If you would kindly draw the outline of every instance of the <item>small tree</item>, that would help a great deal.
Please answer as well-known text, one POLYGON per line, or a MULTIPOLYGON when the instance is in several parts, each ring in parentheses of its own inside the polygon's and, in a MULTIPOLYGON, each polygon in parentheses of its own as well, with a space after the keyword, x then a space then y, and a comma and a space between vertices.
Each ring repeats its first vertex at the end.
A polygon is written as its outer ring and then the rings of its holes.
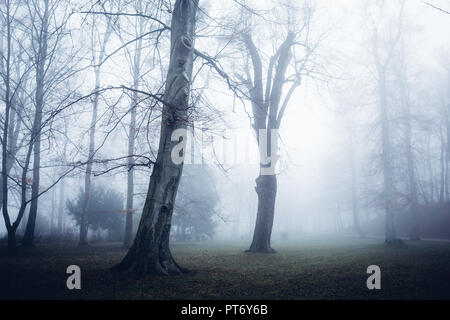
POLYGON ((180 184, 173 217, 173 223, 176 227, 175 239, 180 240, 202 240, 207 237, 211 238, 214 236, 216 224, 214 217, 216 213, 216 208, 219 202, 219 197, 216 188, 216 179, 207 165, 187 165, 183 173, 183 178, 180 184))
MULTIPOLYGON (((124 220, 123 207, 123 202, 121 194, 114 190, 100 187, 95 187, 90 190, 89 198, 90 200, 86 212, 87 224, 87 228, 96 231, 107 230, 109 233, 109 239, 117 241, 122 240, 124 220)), ((82 216, 85 193, 82 190, 74 200, 68 200, 66 205, 69 215, 73 217, 78 225, 80 224, 82 216)))

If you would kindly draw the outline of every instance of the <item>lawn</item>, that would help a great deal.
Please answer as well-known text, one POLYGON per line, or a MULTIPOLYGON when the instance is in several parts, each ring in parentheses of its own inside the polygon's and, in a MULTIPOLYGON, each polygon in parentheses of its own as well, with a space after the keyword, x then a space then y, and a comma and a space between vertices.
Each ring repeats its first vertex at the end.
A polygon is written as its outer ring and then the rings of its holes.
POLYGON ((276 254, 246 254, 247 243, 217 241, 173 244, 173 254, 179 264, 190 269, 191 273, 174 276, 140 276, 114 273, 109 269, 121 260, 126 252, 119 244, 100 244, 82 248, 71 245, 42 244, 33 249, 20 249, 14 257, 8 256, 5 247, 0 247, 0 299, 7 299, 433 299, 450 299, 450 243, 425 241, 417 243, 407 242, 404 246, 393 248, 385 247, 381 240, 326 237, 319 239, 307 238, 294 241, 274 242, 273 247, 277 250, 276 254), (81 290, 67 290, 66 285, 66 267, 73 264, 81 267, 81 290), (376 264, 381 267, 381 290, 368 290, 366 286, 366 267, 376 264))

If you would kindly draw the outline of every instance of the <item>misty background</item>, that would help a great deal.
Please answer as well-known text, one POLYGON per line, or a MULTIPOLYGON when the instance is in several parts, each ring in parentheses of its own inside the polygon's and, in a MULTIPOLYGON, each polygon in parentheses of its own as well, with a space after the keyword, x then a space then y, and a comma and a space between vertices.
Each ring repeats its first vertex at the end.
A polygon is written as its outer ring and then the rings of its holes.
MULTIPOLYGON (((304 17, 303 4, 312 9, 309 40, 316 45, 310 66, 289 101, 279 133, 278 185, 272 239, 291 239, 310 234, 336 233, 355 235, 355 213, 365 235, 384 236, 383 170, 376 69, 373 56, 373 28, 378 30, 378 46, 382 55, 393 54, 386 78, 396 209, 400 237, 409 237, 408 215, 410 204, 405 137, 405 121, 410 121, 412 151, 423 238, 450 238, 449 196, 450 126, 450 16, 432 6, 450 11, 450 1, 385 1, 381 8, 376 1, 228 1, 203 1, 197 17, 195 48, 215 58, 226 73, 238 79, 250 62, 245 56, 245 48, 236 35, 240 20, 250 24, 265 64, 285 37, 287 25, 299 23, 304 17), (393 52, 387 53, 396 31, 402 33, 393 52), (404 103, 406 98, 410 107, 409 118, 405 120, 404 103)), ((169 57, 169 34, 163 30, 149 33, 159 27, 155 21, 141 16, 108 15, 103 12, 147 13, 170 25, 170 1, 102 1, 101 5, 88 1, 49 1, 49 36, 44 95, 41 141, 39 190, 44 192, 38 199, 35 236, 38 241, 60 237, 77 241, 79 216, 86 176, 86 161, 92 164, 92 197, 102 199, 89 214, 108 215, 97 225, 90 225, 88 236, 90 240, 124 241, 128 171, 134 170, 133 233, 137 229, 150 178, 152 160, 156 160, 162 106, 146 93, 162 94, 169 57), (126 158, 129 148, 131 109, 135 109, 135 166, 131 168, 126 158), (95 92, 99 92, 93 153, 89 148, 95 92)), ((257 142, 251 126, 250 101, 235 93, 215 70, 196 58, 191 99, 195 106, 184 170, 177 198, 171 233, 175 241, 215 239, 250 241, 255 227, 257 204, 255 181, 259 171, 257 142)), ((8 181, 9 197, 8 211, 13 221, 19 213, 21 179, 36 105, 36 51, 39 46, 39 14, 44 8, 44 1, 9 1, 12 29, 10 73, 17 104, 25 108, 20 115, 16 112, 15 125, 22 121, 8 181)), ((6 79, 7 7, 3 2, 0 7, 2 21, 1 42, 3 83, 6 79)), ((35 158, 31 158, 26 191, 30 200, 35 158)), ((18 228, 18 235, 25 233, 29 204, 18 228)), ((5 124, 5 90, 2 82, 1 118, 5 124)), ((6 237, 6 227, 1 223, 0 234, 6 237)))

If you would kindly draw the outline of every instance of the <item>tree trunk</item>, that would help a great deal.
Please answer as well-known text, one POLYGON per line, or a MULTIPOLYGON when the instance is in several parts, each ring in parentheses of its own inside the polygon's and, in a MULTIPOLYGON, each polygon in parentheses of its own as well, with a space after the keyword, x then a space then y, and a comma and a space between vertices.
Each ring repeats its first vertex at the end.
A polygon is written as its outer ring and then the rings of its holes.
MULTIPOLYGON (((89 147, 87 163, 85 174, 84 199, 83 200, 81 217, 80 222, 80 231, 79 246, 86 246, 88 243, 87 239, 88 233, 88 220, 87 213, 91 188, 91 178, 93 163, 93 159, 95 152, 95 137, 99 99, 100 77, 101 67, 105 53, 106 46, 112 31, 112 21, 108 18, 107 23, 106 30, 103 34, 103 41, 98 49, 93 43, 91 48, 92 54, 92 62, 94 66, 95 80, 95 91, 93 105, 93 109, 89 137, 89 147)), ((95 25, 95 17, 92 15, 92 33, 94 33, 95 25)))
POLYGON ((50 234, 52 234, 52 236, 55 232, 55 196, 55 191, 54 189, 50 192, 52 192, 51 197, 51 209, 50 230, 50 234))
MULTIPOLYGON (((128 144, 128 157, 127 188, 127 202, 126 206, 127 210, 125 228, 124 247, 129 248, 132 243, 133 219, 134 212, 133 209, 134 185, 134 158, 133 158, 135 146, 136 122, 136 110, 138 102, 137 94, 134 92, 133 101, 133 105, 131 111, 131 118, 129 131, 128 144)), ((134 76, 134 88, 138 90, 138 78, 139 74, 136 70, 134 76)))
POLYGON ((445 160, 446 162, 445 156, 446 150, 445 139, 441 128, 440 136, 441 140, 441 144, 440 165, 440 180, 439 197, 439 201, 442 205, 443 204, 445 200, 445 160))
MULTIPOLYGON (((58 235, 62 235, 64 231, 64 214, 65 202, 64 204, 65 196, 65 180, 63 177, 60 182, 59 196, 58 211, 58 235)), ((64 159, 66 159, 67 153, 67 148, 68 140, 66 139, 65 138, 63 150, 64 159)), ((67 135, 67 124, 65 121, 65 135, 67 135)))
POLYGON ((379 82, 379 96, 380 100, 379 104, 380 110, 380 116, 382 131, 382 156, 383 166, 384 188, 384 194, 386 215, 385 226, 385 240, 387 244, 395 244, 399 242, 395 224, 395 211, 394 180, 391 159, 390 129, 387 105, 387 94, 386 85, 385 70, 380 70, 379 73, 380 77, 379 82))
MULTIPOLYGON (((155 274, 168 274, 185 272, 187 270, 178 266, 171 254, 169 246, 169 237, 171 226, 171 222, 177 190, 182 173, 183 161, 173 161, 172 154, 174 149, 181 141, 185 146, 187 133, 188 113, 188 104, 193 64, 193 44, 195 25, 195 17, 198 4, 198 0, 177 0, 173 10, 171 26, 171 48, 170 63, 166 81, 164 99, 163 116, 161 122, 161 128, 160 141, 157 158, 150 179, 149 188, 138 230, 133 244, 125 257, 116 269, 120 271, 133 272, 140 274, 150 273, 155 274), (184 133, 183 140, 172 141, 172 135, 176 129, 182 129, 184 133)), ((178 155, 184 156, 184 147, 178 155)))
POLYGON ((13 252, 16 250, 17 246, 16 234, 16 230, 15 228, 11 228, 9 229, 8 230, 8 251, 13 252))
MULTIPOLYGON (((33 246, 37 214, 38 204, 39 187, 40 173, 40 140, 39 133, 37 133, 35 142, 34 146, 33 163, 33 178, 31 190, 31 197, 32 199, 29 212, 28 217, 27 225, 22 244, 25 247, 29 247, 33 246)), ((37 116, 37 125, 40 129, 40 124, 42 119, 41 114, 42 116, 41 110, 37 116)))
POLYGON ((258 206, 257 215, 253 238, 251 245, 248 251, 254 253, 258 252, 263 253, 273 253, 276 251, 271 248, 270 242, 274 217, 275 202, 277 189, 277 180, 276 175, 260 175, 256 180, 256 185, 255 189, 258 196, 258 206))
MULTIPOLYGON (((8 135, 7 148, 9 148, 6 157, 6 177, 11 173, 12 168, 15 161, 15 157, 19 149, 17 145, 19 133, 21 129, 22 122, 20 118, 23 109, 14 104, 14 99, 12 99, 11 104, 9 108, 11 113, 10 120, 8 126, 8 135)), ((0 177, 0 211, 3 205, 3 191, 2 193, 3 185, 3 174, 0 177)))
POLYGON ((28 219, 27 226, 22 244, 26 247, 29 247, 33 245, 38 204, 40 177, 40 165, 41 137, 42 115, 44 103, 44 93, 45 69, 47 57, 48 34, 49 18, 49 1, 45 0, 45 9, 42 21, 42 28, 38 42, 39 50, 36 59, 36 110, 33 128, 32 140, 34 152, 33 155, 33 176, 31 196, 32 199, 28 219))
POLYGON ((428 134, 427 141, 427 148, 426 152, 427 156, 427 160, 426 158, 429 180, 430 201, 431 204, 435 201, 434 190, 435 190, 434 183, 433 161, 432 157, 431 142, 430 143, 431 138, 428 134))
POLYGON ((350 149, 350 155, 351 177, 351 189, 352 205, 352 209, 354 224, 355 231, 359 234, 360 237, 366 237, 362 229, 360 224, 359 209, 359 204, 357 190, 357 170, 355 162, 355 155, 353 137, 353 133, 349 131, 350 149))
MULTIPOLYGON (((89 142, 89 149, 86 169, 85 173, 84 190, 84 195, 82 208, 82 212, 80 222, 80 231, 79 246, 86 246, 88 243, 87 239, 88 231, 88 214, 87 212, 89 204, 89 199, 91 191, 91 179, 93 163, 93 159, 95 150, 95 136, 97 119, 98 109, 99 94, 96 92, 94 98, 93 106, 93 110, 90 129, 89 142)), ((98 91, 100 87, 100 68, 96 66, 95 71, 95 91, 98 91)))
MULTIPOLYGON (((21 203, 18 214, 14 222, 11 221, 8 211, 8 174, 11 169, 13 156, 17 151, 17 139, 20 128, 20 120, 14 130, 12 130, 10 114, 13 107, 13 95, 11 95, 11 42, 12 36, 11 27, 10 2, 6 1, 6 9, 4 13, 6 17, 7 51, 3 58, 6 65, 6 75, 3 77, 5 86, 5 95, 4 97, 5 111, 3 122, 2 143, 2 162, 1 171, 2 177, 1 181, 2 185, 1 191, 2 211, 8 235, 8 247, 10 251, 14 251, 17 245, 16 240, 16 231, 22 220, 27 204, 26 200, 27 182, 27 174, 30 162, 33 145, 33 135, 35 127, 33 127, 32 136, 27 150, 25 162, 22 167, 21 188, 21 203)), ((17 110, 14 112, 21 112, 21 109, 17 110)))
POLYGON ((267 75, 267 80, 265 94, 263 92, 262 67, 262 62, 258 51, 249 33, 244 36, 244 42, 252 60, 254 76, 253 82, 253 86, 249 87, 251 98, 253 114, 253 127, 256 133, 260 156, 260 174, 256 181, 256 185, 255 189, 258 196, 258 205, 256 222, 252 242, 247 252, 275 253, 271 247, 270 243, 274 217, 274 213, 277 187, 277 181, 275 173, 275 168, 278 157, 278 147, 277 143, 279 126, 286 106, 294 88, 298 85, 296 80, 294 85, 286 96, 279 113, 283 86, 285 83, 285 76, 291 57, 291 49, 294 43, 295 33, 289 32, 285 40, 278 49, 276 54, 272 56, 267 75), (264 131, 267 139, 264 141, 260 135, 264 131), (272 82, 272 75, 274 66, 276 65, 275 75, 272 82))
MULTIPOLYGON (((124 241, 124 247, 129 248, 132 243, 133 223, 133 219, 135 211, 133 210, 134 190, 134 159, 136 132, 136 119, 137 107, 139 103, 137 92, 133 92, 132 105, 130 115, 131 117, 128 140, 128 157, 127 190, 127 202, 126 206, 127 210, 126 217, 124 241)), ((138 91, 140 82, 141 66, 142 44, 143 39, 139 37, 134 50, 134 58, 131 64, 131 66, 133 77, 133 88, 138 91)), ((143 18, 138 18, 136 22, 139 24, 139 29, 136 29, 136 38, 145 31, 143 18)), ((142 11, 142 1, 136 1, 136 8, 142 11)))
POLYGON ((411 221, 410 240, 416 241, 420 240, 420 226, 418 204, 418 195, 416 179, 414 156, 412 146, 412 135, 411 112, 406 80, 402 74, 400 83, 401 93, 401 97, 404 110, 405 126, 405 140, 407 163, 408 182, 409 188, 410 205, 411 221))
POLYGON ((64 179, 62 179, 60 183, 59 198, 58 220, 58 227, 57 225, 58 233, 59 235, 63 234, 63 226, 64 220, 63 222, 64 214, 64 202, 65 194, 64 196, 65 190, 64 179))
POLYGON ((411 219, 411 223, 410 240, 416 241, 420 240, 420 222, 419 217, 418 198, 418 194, 415 174, 413 154, 412 152, 411 129, 409 114, 409 111, 408 114, 406 129, 407 156, 408 168, 408 176, 410 200, 411 219))
POLYGON ((134 185, 134 169, 133 167, 134 163, 134 159, 132 156, 134 153, 134 141, 136 117, 136 112, 134 107, 131 113, 131 119, 129 135, 128 152, 129 156, 128 161, 129 168, 127 174, 127 200, 126 207, 127 211, 126 216, 125 230, 124 245, 125 248, 130 248, 132 241, 133 219, 133 207, 134 185))

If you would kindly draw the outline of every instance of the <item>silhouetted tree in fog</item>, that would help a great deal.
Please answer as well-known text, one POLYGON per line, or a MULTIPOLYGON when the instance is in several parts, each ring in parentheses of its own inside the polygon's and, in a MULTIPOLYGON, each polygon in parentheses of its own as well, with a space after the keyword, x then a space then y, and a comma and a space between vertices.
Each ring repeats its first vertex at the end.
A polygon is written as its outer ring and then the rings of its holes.
POLYGON ((387 79, 395 50, 401 35, 401 27, 404 5, 404 1, 402 1, 397 23, 396 30, 389 30, 390 36, 387 46, 383 48, 381 44, 379 25, 382 23, 377 20, 382 16, 385 2, 375 3, 373 8, 377 11, 378 15, 372 18, 373 23, 372 30, 372 53, 377 75, 379 117, 381 126, 381 133, 382 155, 384 186, 384 203, 386 212, 385 235, 387 244, 395 244, 401 241, 397 237, 395 222, 396 199, 395 192, 394 171, 392 159, 391 132, 389 114, 387 79))
POLYGON ((97 122, 99 103, 99 91, 101 83, 101 68, 104 62, 105 52, 107 44, 112 32, 112 25, 113 21, 110 19, 106 19, 106 26, 102 29, 95 15, 92 15, 91 36, 91 46, 92 64, 94 69, 95 79, 94 97, 92 105, 92 115, 89 133, 89 148, 85 173, 84 190, 86 196, 82 199, 84 200, 80 223, 80 235, 79 244, 80 246, 87 245, 87 209, 89 205, 90 196, 91 180, 93 163, 93 159, 95 154, 95 137, 97 122))
POLYGON ((252 106, 253 126, 259 148, 260 156, 260 173, 256 181, 255 189, 258 196, 258 205, 256 221, 252 242, 248 251, 270 253, 275 251, 271 248, 270 242, 273 224, 277 189, 277 180, 275 169, 278 159, 278 131, 291 97, 296 88, 301 84, 302 78, 307 76, 311 68, 311 61, 318 43, 311 43, 310 32, 310 21, 314 10, 305 2, 298 12, 294 6, 287 5, 288 19, 284 41, 278 47, 275 53, 271 57, 266 70, 263 65, 262 55, 265 43, 255 44, 252 34, 253 31, 251 27, 244 31, 242 36, 253 70, 253 77, 248 68, 244 81, 248 88, 249 96, 252 106), (302 21, 289 21, 293 15, 302 12, 302 21), (297 46, 304 48, 304 52, 300 53, 293 50, 297 46), (284 96, 283 91, 288 83, 292 83, 284 96), (287 76, 288 71, 293 71, 293 75, 287 76))

